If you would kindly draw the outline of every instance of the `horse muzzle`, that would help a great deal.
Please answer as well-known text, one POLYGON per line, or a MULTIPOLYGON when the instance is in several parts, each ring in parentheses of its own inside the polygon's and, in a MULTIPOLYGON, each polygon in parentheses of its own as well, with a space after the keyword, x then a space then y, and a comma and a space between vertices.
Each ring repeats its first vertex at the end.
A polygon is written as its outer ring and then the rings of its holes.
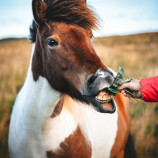
POLYGON ((116 110, 116 108, 113 97, 106 92, 105 89, 109 87, 113 84, 114 80, 114 74, 106 70, 99 70, 101 69, 97 70, 95 74, 89 76, 82 94, 85 99, 93 106, 96 111, 103 113, 114 113, 116 110))

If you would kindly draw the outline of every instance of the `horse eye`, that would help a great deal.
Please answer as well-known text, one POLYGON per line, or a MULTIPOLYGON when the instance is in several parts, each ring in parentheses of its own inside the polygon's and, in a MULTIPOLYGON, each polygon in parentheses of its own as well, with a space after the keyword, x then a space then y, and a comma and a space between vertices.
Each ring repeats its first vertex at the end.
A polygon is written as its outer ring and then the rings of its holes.
POLYGON ((58 45, 58 42, 56 40, 52 39, 48 39, 47 42, 48 46, 51 48, 53 48, 58 45))

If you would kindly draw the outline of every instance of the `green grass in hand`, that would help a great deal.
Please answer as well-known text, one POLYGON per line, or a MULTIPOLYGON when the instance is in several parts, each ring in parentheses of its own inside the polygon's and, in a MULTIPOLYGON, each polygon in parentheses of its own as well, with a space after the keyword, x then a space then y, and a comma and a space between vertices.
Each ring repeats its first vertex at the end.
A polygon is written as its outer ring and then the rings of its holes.
MULTIPOLYGON (((129 78, 124 78, 124 70, 120 67, 119 66, 119 70, 117 75, 115 79, 114 78, 114 82, 113 85, 106 89, 107 92, 111 95, 115 96, 117 93, 122 91, 123 90, 118 89, 119 86, 124 83, 130 82, 132 79, 128 77, 129 78)), ((132 95, 132 92, 128 89, 123 89, 125 92, 131 95, 132 95)))

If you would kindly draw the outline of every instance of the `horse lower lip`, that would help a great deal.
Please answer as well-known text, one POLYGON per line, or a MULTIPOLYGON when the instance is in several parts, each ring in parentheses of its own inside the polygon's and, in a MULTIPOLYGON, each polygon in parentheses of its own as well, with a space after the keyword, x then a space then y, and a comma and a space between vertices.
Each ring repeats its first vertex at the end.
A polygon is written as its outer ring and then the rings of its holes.
POLYGON ((102 101, 100 102, 96 101, 103 106, 103 107, 107 109, 112 110, 113 107, 112 106, 111 100, 107 101, 102 101))

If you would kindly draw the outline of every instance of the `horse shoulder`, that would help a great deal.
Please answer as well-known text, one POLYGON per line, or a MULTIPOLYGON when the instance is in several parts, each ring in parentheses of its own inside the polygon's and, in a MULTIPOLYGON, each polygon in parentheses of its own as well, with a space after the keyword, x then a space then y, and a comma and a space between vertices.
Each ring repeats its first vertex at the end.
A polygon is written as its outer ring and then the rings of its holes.
MULTIPOLYGON (((63 106, 62 111, 57 115, 55 117, 51 117, 50 120, 51 124, 49 124, 49 128, 50 127, 52 123, 52 128, 54 125, 55 129, 51 129, 51 131, 49 132, 56 131, 53 133, 57 133, 57 135, 53 134, 55 135, 52 137, 54 143, 56 144, 54 146, 53 143, 48 147, 51 149, 46 151, 47 158, 74 158, 74 157, 78 158, 82 157, 86 158, 90 158, 91 156, 91 146, 90 142, 86 139, 83 133, 81 128, 78 123, 77 119, 74 114, 75 114, 75 109, 73 106, 75 103, 70 97, 65 95, 62 99, 63 100, 58 103, 60 107, 62 102, 63 105, 61 106, 63 106), (52 147, 52 148, 50 147, 51 145, 52 147), (69 128, 69 132, 68 130, 69 128)), ((48 138, 45 139, 48 140, 48 138)), ((52 142, 51 140, 50 144, 52 142)))

